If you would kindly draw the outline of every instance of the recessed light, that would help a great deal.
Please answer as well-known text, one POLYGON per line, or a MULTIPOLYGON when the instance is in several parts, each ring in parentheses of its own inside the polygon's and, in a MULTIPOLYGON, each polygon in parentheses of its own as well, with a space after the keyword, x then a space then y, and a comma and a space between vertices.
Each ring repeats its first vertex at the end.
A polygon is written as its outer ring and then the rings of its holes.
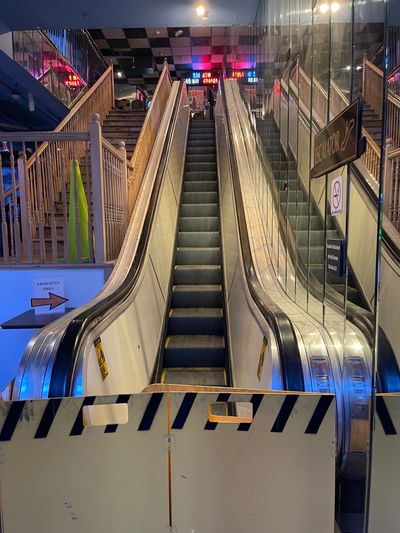
POLYGON ((117 74, 117 77, 121 78, 122 77, 122 73, 123 72, 119 71, 115 74, 117 74))
POLYGON ((183 34, 183 30, 181 28, 179 31, 178 29, 175 33, 175 37, 179 37, 183 34))
POLYGON ((160 35, 161 31, 160 33, 160 30, 156 30, 155 33, 156 35, 160 35))

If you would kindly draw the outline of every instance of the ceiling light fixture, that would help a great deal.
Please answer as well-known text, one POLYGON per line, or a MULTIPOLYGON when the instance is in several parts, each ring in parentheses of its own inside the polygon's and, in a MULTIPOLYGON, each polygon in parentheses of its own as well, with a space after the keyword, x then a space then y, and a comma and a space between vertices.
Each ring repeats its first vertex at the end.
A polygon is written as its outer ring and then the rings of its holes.
POLYGON ((119 71, 116 73, 118 78, 121 78, 122 77, 122 73, 123 72, 119 71))
POLYGON ((329 5, 326 3, 324 3, 320 5, 319 10, 321 14, 326 14, 329 10, 329 5))
POLYGON ((175 37, 179 37, 183 34, 183 30, 179 29, 181 30, 177 30, 175 33, 175 37))
POLYGON ((339 11, 340 7, 340 4, 337 2, 333 2, 331 5, 331 11, 334 13, 338 11, 339 11))
POLYGON ((204 20, 206 20, 208 17, 208 11, 207 7, 203 4, 198 4, 196 8, 196 12, 198 16, 204 20))

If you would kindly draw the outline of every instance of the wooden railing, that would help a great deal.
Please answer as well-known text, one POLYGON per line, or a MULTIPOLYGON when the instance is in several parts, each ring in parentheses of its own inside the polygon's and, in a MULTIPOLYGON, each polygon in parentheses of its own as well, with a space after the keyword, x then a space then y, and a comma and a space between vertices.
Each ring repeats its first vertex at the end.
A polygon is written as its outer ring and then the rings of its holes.
POLYGON ((383 72, 371 62, 364 58, 363 65, 363 97, 365 101, 374 111, 382 119, 383 99, 383 72))
POLYGON ((127 162, 125 145, 122 141, 118 150, 103 138, 101 124, 114 104, 112 68, 106 72, 54 132, 12 133, 0 133, 0 141, 8 143, 10 154, 9 164, 3 165, 0 157, 0 263, 73 263, 90 262, 103 263, 117 258, 119 253, 170 93, 172 84, 167 65, 165 66, 156 89, 151 107, 143 126, 131 161, 127 162))
POLYGON ((383 211, 390 221, 399 232, 400 230, 400 149, 391 150, 392 146, 393 146, 390 139, 386 146, 386 156, 385 173, 383 191, 383 211))
POLYGON ((165 63, 158 83, 154 94, 150 108, 147 114, 143 125, 133 154, 131 160, 128 164, 128 215, 131 215, 147 166, 157 133, 159 129, 165 108, 171 91, 172 83, 167 63, 165 63))

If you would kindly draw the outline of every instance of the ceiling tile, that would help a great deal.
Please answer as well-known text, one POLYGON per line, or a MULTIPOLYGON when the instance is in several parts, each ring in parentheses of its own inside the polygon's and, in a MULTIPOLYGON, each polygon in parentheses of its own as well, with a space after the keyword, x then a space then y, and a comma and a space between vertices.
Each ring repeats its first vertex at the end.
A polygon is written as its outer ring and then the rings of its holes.
POLYGON ((188 37, 181 37, 175 38, 177 37, 172 37, 169 39, 172 47, 190 47, 191 45, 191 39, 188 37))
POLYGON ((212 36, 224 36, 226 31, 226 27, 224 26, 218 26, 216 27, 212 27, 212 36))
POLYGON ((105 39, 95 39, 95 43, 99 49, 104 49, 108 48, 108 41, 105 39))
POLYGON ((167 47, 167 48, 160 47, 162 48, 152 48, 153 56, 161 56, 163 57, 168 56, 172 56, 172 53, 171 48, 167 47))
POLYGON ((195 55, 200 55, 211 54, 211 47, 209 46, 198 46, 192 48, 192 54, 195 55))
POLYGON ((150 38, 149 41, 151 47, 155 48, 170 47, 170 40, 167 38, 150 38))
POLYGON ((213 35, 211 39, 211 45, 214 46, 224 46, 227 42, 227 38, 224 36, 215 36, 213 35))
POLYGON ((128 38, 147 38, 147 36, 145 28, 125 28, 124 31, 127 39, 128 38))
POLYGON ((125 39, 125 34, 123 29, 103 29, 102 31, 106 39, 125 39))
POLYGON ((190 35, 193 37, 206 37, 211 35, 211 27, 207 26, 209 27, 191 27, 190 30, 190 35))
POLYGON ((211 44, 211 38, 209 37, 192 37, 192 46, 210 46, 211 44))
POLYGON ((108 39, 109 47, 113 49, 120 48, 130 48, 129 45, 129 43, 127 39, 108 39))
POLYGON ((131 48, 145 48, 150 46, 149 44, 149 40, 146 38, 135 38, 131 39, 131 37, 128 41, 131 48))
POLYGON ((151 38, 168 38, 168 32, 167 28, 146 28, 146 32, 148 37, 151 38))
POLYGON ((183 64, 191 64, 192 60, 192 56, 190 55, 186 55, 180 56, 174 55, 174 63, 178 65, 183 64))
POLYGON ((191 47, 180 47, 178 48, 174 48, 173 47, 172 52, 174 56, 180 56, 189 55, 189 57, 192 53, 192 51, 191 47))

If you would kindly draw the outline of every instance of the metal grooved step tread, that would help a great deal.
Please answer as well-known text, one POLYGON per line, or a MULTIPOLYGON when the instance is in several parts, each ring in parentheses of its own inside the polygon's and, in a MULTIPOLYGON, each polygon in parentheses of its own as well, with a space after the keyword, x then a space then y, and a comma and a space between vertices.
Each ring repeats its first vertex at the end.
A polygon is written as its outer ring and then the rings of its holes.
POLYGON ((171 296, 164 350, 162 381, 166 383, 227 386, 225 327, 225 321, 223 308, 222 259, 220 244, 219 204, 214 121, 191 121, 189 129, 180 211, 171 296))
POLYGON ((177 384, 185 384, 189 383, 194 385, 203 386, 227 386, 226 377, 226 373, 224 368, 186 368, 168 368, 164 370, 162 378, 162 383, 177 384))

